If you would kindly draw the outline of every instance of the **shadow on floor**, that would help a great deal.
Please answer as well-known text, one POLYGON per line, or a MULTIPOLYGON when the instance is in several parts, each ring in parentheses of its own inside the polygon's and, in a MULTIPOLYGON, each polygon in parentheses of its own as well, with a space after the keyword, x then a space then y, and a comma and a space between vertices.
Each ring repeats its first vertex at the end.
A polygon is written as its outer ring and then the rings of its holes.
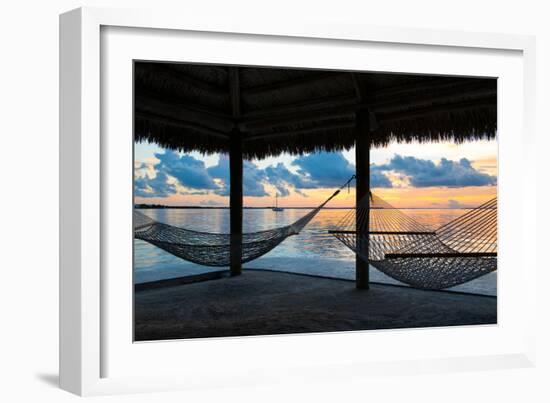
POLYGON ((135 298, 135 341, 212 337, 219 337, 387 329, 490 324, 497 323, 497 298, 440 291, 431 291, 372 283, 370 290, 356 290, 353 282, 346 280, 330 279, 289 273, 248 270, 240 276, 213 279, 185 284, 162 283, 160 287, 136 287, 135 298))
POLYGON ((58 388, 59 386, 59 378, 58 374, 48 373, 39 373, 35 375, 37 379, 50 386, 58 388))

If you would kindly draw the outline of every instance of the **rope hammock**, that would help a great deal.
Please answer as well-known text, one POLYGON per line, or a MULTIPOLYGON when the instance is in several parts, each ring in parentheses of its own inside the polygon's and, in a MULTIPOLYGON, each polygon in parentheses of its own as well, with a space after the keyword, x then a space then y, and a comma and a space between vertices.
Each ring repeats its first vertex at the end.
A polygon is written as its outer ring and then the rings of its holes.
MULTIPOLYGON (((135 238, 145 241, 162 249, 182 259, 198 264, 217 267, 230 265, 231 234, 200 232, 173 226, 159 222, 140 212, 134 210, 134 230, 135 238)), ((242 234, 242 264, 251 261, 267 253, 284 241, 287 237, 298 234, 316 215, 327 203, 339 194, 341 189, 349 185, 356 176, 352 176, 349 180, 320 205, 292 224, 282 227, 258 232, 242 234)))
POLYGON ((467 282, 497 269, 497 198, 493 199, 455 219, 436 230, 432 231, 378 197, 371 194, 360 202, 356 209, 350 211, 340 222, 337 230, 328 231, 357 254, 388 276, 417 288, 428 289, 444 289, 467 282))

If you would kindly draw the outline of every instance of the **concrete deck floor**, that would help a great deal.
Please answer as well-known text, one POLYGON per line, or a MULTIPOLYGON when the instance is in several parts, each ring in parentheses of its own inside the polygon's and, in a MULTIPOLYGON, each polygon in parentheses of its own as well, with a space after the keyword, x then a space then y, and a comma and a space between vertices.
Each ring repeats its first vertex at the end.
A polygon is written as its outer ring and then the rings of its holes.
POLYGON ((355 290, 354 282, 278 272, 247 270, 240 276, 215 279, 184 284, 167 283, 162 287, 140 287, 135 290, 135 341, 194 338, 319 332, 485 324, 495 324, 497 320, 497 299, 493 297, 434 291, 428 291, 388 285, 372 284, 370 290, 355 290))

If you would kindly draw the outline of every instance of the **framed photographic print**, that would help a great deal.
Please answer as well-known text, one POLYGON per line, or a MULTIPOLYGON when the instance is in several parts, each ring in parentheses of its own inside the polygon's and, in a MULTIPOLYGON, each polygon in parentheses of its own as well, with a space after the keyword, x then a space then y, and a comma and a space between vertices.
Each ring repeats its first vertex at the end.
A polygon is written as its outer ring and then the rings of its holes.
POLYGON ((61 223, 60 368, 62 388, 82 395, 260 383, 303 377, 328 379, 349 374, 393 373, 529 366, 533 357, 530 317, 535 266, 523 240, 535 220, 524 207, 530 180, 514 167, 512 155, 530 155, 533 41, 530 37, 392 29, 313 23, 286 27, 254 22, 235 27, 199 19, 176 19, 168 14, 81 8, 61 16, 61 223))

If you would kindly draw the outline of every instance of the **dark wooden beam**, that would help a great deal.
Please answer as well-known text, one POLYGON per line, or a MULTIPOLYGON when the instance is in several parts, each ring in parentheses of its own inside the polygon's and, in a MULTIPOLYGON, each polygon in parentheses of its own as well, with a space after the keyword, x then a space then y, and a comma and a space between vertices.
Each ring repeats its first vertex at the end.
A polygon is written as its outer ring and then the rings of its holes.
POLYGON ((354 120, 351 120, 347 122, 338 122, 326 124, 309 128, 304 129, 300 129, 289 131, 270 133, 257 134, 244 137, 243 140, 245 142, 257 140, 269 139, 288 136, 313 135, 329 130, 348 129, 356 127, 356 124, 354 120))
POLYGON ((136 109, 141 111, 169 117, 173 119, 191 123, 221 132, 229 132, 233 129, 235 125, 232 119, 222 118, 213 113, 198 110, 188 106, 175 100, 169 100, 164 97, 160 98, 150 94, 146 95, 141 92, 134 97, 134 105, 136 109))
POLYGON ((214 64, 204 63, 198 63, 201 67, 205 67, 216 71, 227 77, 228 71, 228 67, 227 67, 223 65, 214 64))
POLYGON ((249 88, 243 89, 243 93, 247 96, 262 95, 269 92, 276 91, 285 91, 309 86, 318 82, 333 78, 338 78, 350 74, 346 72, 324 72, 304 77, 272 83, 249 88))
MULTIPOLYGON (((365 198, 370 198, 370 121, 368 111, 364 110, 357 113, 355 154, 356 164, 356 230, 363 233, 369 232, 370 204, 368 199, 365 202, 365 198), (362 204, 367 207, 365 215, 360 217, 357 213, 357 206, 362 204)), ((364 260, 359 254, 356 254, 356 288, 361 289, 369 289, 369 266, 368 259, 364 260)), ((368 237, 361 237, 356 240, 356 247, 361 251, 363 255, 369 256, 369 241, 368 237)))
POLYGON ((152 90, 137 82, 134 88, 135 97, 140 96, 147 98, 150 98, 171 104, 180 105, 190 110, 201 112, 219 119, 231 120, 233 115, 222 109, 214 108, 207 105, 203 105, 196 102, 191 102, 181 97, 152 90))
POLYGON ((227 97, 227 90, 220 86, 190 76, 172 68, 166 63, 159 63, 151 64, 153 63, 145 65, 141 64, 136 64, 136 71, 139 77, 140 70, 147 72, 152 72, 157 74, 161 77, 163 75, 175 81, 178 81, 202 91, 218 97, 227 97))
POLYGON ((365 97, 365 102, 368 102, 372 100, 381 100, 388 97, 398 97, 415 92, 438 92, 450 88, 456 88, 465 85, 469 85, 473 83, 480 85, 487 85, 494 86, 496 91, 496 85, 489 81, 483 81, 479 79, 461 78, 452 79, 445 77, 441 78, 437 77, 424 80, 421 82, 414 80, 411 82, 400 84, 390 87, 386 87, 378 90, 369 91, 368 96, 365 97))
POLYGON ((238 125, 240 130, 244 132, 267 130, 280 126, 284 126, 309 122, 319 122, 327 120, 342 119, 354 119, 355 111, 345 107, 343 108, 330 108, 319 112, 315 111, 311 112, 304 112, 290 113, 282 115, 253 120, 244 121, 238 125))
MULTIPOLYGON (((206 68, 214 70, 223 75, 227 76, 227 69, 228 67, 223 65, 206 63, 191 63, 190 65, 194 67, 199 66, 203 68, 206 68)), ((160 64, 164 64, 169 66, 174 64, 174 62, 167 62, 155 61, 151 63, 160 64)), ((183 63, 175 63, 178 64, 185 65, 189 65, 189 63, 181 62, 183 63)), ((142 62, 145 63, 149 63, 147 62, 142 62)))
POLYGON ((324 110, 346 106, 352 106, 357 104, 357 98, 353 95, 341 95, 337 96, 333 96, 307 100, 293 103, 270 107, 249 111, 243 112, 243 122, 253 121, 257 119, 263 119, 273 117, 273 115, 283 115, 287 113, 307 112, 324 110))

